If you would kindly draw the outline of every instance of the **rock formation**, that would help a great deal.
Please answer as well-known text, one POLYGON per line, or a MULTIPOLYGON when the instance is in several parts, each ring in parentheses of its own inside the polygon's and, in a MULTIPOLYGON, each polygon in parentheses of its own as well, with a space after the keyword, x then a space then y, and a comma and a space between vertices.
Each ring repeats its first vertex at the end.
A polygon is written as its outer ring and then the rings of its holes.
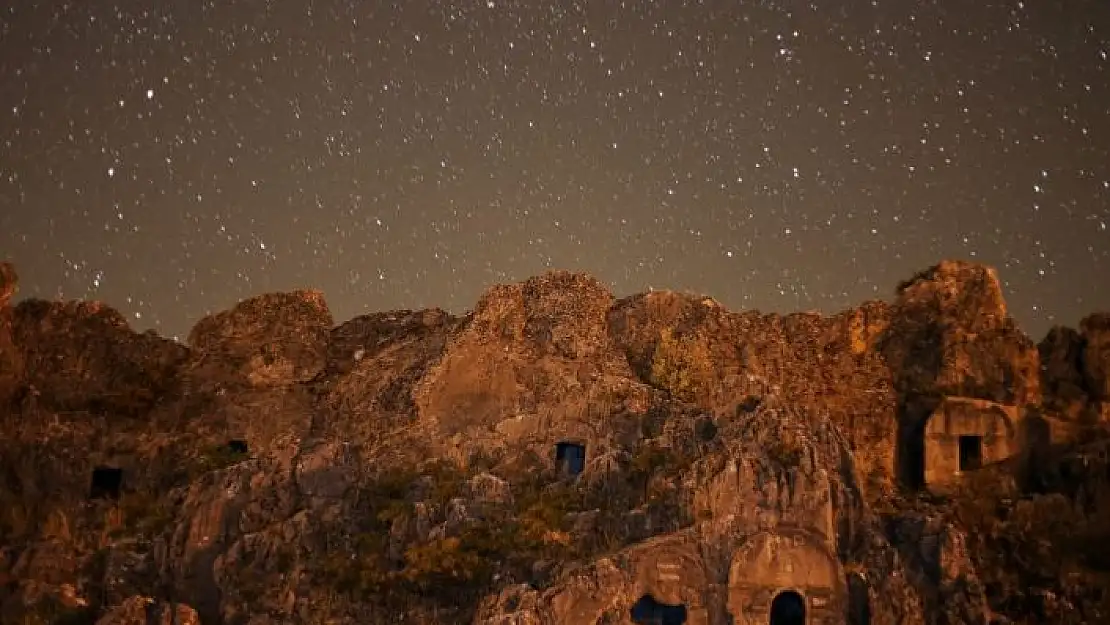
POLYGON ((320 292, 302 291, 257 296, 199 321, 183 345, 131 329, 116 311, 95 302, 10 301, 15 269, 0 269, 0 622, 245 623, 597 624, 608 623, 1090 623, 1110 618, 1105 542, 1109 505, 1110 314, 1091 314, 1078 329, 1056 328, 1038 346, 1014 325, 992 268, 947 260, 902 283, 890 303, 877 301, 834 315, 731 312, 710 298, 660 291, 617 299, 593 277, 560 271, 487 290, 472 312, 458 318, 438 309, 367 314, 336 326, 320 292))

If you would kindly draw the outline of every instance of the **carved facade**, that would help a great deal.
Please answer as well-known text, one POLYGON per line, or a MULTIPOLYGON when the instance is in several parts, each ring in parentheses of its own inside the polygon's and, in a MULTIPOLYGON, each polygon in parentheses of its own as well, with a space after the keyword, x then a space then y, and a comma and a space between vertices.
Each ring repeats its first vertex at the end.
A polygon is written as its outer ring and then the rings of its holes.
POLYGON ((736 625, 749 625, 796 622, 811 625, 830 625, 843 623, 847 607, 847 593, 843 568, 822 540, 800 529, 779 528, 776 532, 767 532, 749 538, 735 554, 729 575, 730 582, 728 608, 736 625))
POLYGON ((1018 408, 984 400, 962 397, 945 397, 927 420, 924 430, 924 470, 925 484, 931 488, 943 489, 958 480, 964 475, 990 464, 1012 457, 1020 451, 1020 441, 1017 435, 1018 408))

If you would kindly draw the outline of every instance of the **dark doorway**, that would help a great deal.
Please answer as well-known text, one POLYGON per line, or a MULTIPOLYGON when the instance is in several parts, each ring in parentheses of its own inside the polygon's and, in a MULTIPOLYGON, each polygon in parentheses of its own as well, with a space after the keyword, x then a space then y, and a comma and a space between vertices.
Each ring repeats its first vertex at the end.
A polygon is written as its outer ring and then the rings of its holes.
POLYGON ((982 465, 982 436, 962 435, 958 438, 959 456, 959 470, 962 472, 978 470, 982 465))
POLYGON ((669 605, 658 602, 651 594, 641 597, 632 607, 630 612, 631 620, 638 625, 684 625, 687 620, 687 609, 685 605, 669 605))
POLYGON ((849 603, 848 625, 870 625, 871 619, 868 583, 863 575, 855 573, 848 576, 849 603))
POLYGON ((900 443, 896 450, 901 483, 907 488, 913 491, 921 490, 925 485, 925 431, 924 422, 903 426, 900 443))
POLYGON ((585 446, 581 444, 569 442, 559 442, 556 446, 556 464, 561 472, 567 475, 573 476, 577 476, 584 471, 586 458, 585 446))
POLYGON ((1025 458, 1021 468, 1021 486, 1028 491, 1042 494, 1047 492, 1046 469, 1050 455, 1051 443, 1051 431, 1049 423, 1039 413, 1031 412, 1021 422, 1023 444, 1025 452, 1025 458))
POLYGON ((123 473, 122 469, 111 467, 99 466, 94 468, 91 479, 90 492, 90 499, 119 499, 121 491, 123 473))
POLYGON ((797 591, 784 591, 777 594, 771 603, 769 625, 806 625, 806 613, 805 600, 797 591))
POLYGON ((241 439, 231 439, 227 445, 227 451, 234 455, 244 455, 248 454, 249 450, 247 442, 241 439))

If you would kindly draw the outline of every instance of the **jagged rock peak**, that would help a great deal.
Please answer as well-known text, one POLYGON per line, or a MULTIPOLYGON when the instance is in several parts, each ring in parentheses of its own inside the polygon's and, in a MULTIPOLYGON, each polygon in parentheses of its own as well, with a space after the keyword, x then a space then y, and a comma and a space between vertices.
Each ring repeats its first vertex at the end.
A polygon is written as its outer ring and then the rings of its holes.
POLYGON ((1091 390, 1093 397, 1103 403, 1102 413, 1110 416, 1110 379, 1110 312, 1101 312, 1089 315, 1081 320, 1080 327, 1084 343, 1083 360, 1087 385, 1091 390))
POLYGON ((475 310, 476 315, 481 311, 499 310, 499 306, 518 304, 524 304, 534 308, 544 305, 548 306, 569 300, 604 300, 607 304, 612 301, 613 295, 604 284, 588 273, 563 270, 551 270, 540 275, 531 277, 522 282, 493 285, 486 290, 481 297, 475 310))
POLYGON ((607 313, 615 298, 607 287, 591 275, 560 270, 547 272, 518 283, 494 285, 483 294, 473 312, 471 330, 488 338, 520 343, 529 342, 553 346, 557 351, 568 357, 580 357, 594 352, 605 342, 607 313))
POLYGON ((50 301, 29 298, 11 309, 11 343, 22 362, 24 382, 41 393, 44 405, 56 410, 74 411, 85 410, 140 416, 164 394, 174 387, 177 368, 186 356, 187 349, 152 332, 136 333, 130 328, 124 316, 114 309, 97 301, 50 301))
POLYGON ((323 369, 333 318, 321 292, 316 290, 295 290, 290 292, 269 293, 243 300, 230 310, 209 315, 198 322, 188 336, 188 345, 202 357, 206 354, 220 354, 226 364, 251 378, 253 382, 306 381, 323 369))
POLYGON ((203 350, 232 337, 242 337, 246 332, 252 335, 265 333, 272 326, 309 322, 315 325, 322 323, 330 328, 333 323, 330 311, 321 291, 310 289, 268 293, 241 300, 232 309, 211 314, 200 320, 191 331, 188 337, 188 343, 192 348, 203 350))
POLYGON ((990 325, 1000 325, 1008 316, 1001 284, 995 269, 982 264, 959 260, 944 260, 900 283, 897 288, 898 303, 903 306, 926 306, 953 314, 958 317, 974 316, 995 322, 990 325))

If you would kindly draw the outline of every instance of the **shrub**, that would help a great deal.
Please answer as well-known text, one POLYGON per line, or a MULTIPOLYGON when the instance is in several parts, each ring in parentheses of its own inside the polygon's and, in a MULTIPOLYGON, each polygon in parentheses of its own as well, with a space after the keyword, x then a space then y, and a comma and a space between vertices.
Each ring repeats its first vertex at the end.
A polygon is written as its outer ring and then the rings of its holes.
POLYGON ((804 454, 805 447, 801 435, 797 432, 790 430, 784 429, 779 432, 779 437, 771 442, 767 450, 769 457, 784 468, 797 468, 800 464, 804 454))
POLYGON ((404 553, 405 566, 402 573, 405 579, 423 590, 438 589, 455 584, 464 584, 488 577, 490 573, 490 563, 471 545, 464 544, 460 537, 446 537, 410 547, 404 553))
POLYGON ((196 459, 194 467, 194 475, 198 475, 212 471, 223 469, 243 461, 249 458, 249 454, 235 451, 228 445, 217 445, 208 448, 201 453, 196 459))
POLYGON ((668 392, 671 396, 684 401, 692 401, 710 379, 712 372, 712 363, 708 348, 701 342, 692 337, 676 338, 670 328, 663 330, 654 351, 651 364, 650 382, 655 386, 668 392))
POLYGON ((122 513, 122 526, 128 531, 144 534, 158 534, 170 526, 174 520, 174 510, 159 498, 152 494, 141 492, 129 492, 122 495, 117 508, 122 513))

